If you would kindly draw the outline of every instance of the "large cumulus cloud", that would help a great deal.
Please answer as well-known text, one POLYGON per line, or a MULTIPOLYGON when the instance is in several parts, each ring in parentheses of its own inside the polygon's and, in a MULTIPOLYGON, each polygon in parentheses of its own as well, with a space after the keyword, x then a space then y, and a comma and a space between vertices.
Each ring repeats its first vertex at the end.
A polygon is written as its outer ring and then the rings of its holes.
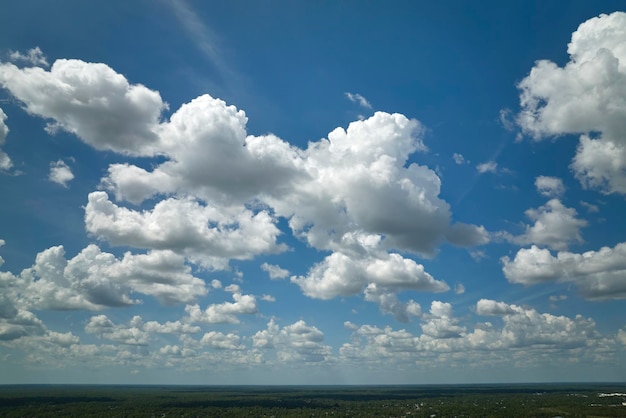
POLYGON ((113 151, 133 155, 153 155, 156 151, 156 144, 159 139, 157 132, 160 115, 167 106, 161 99, 159 93, 138 84, 130 84, 125 77, 104 64, 98 63, 89 63, 79 60, 58 59, 52 66, 49 71, 39 67, 20 68, 10 63, 0 63, 0 84, 23 103, 25 110, 31 114, 50 120, 46 129, 52 133, 59 129, 75 134, 81 139, 96 149, 113 151))
POLYGON ((626 13, 616 12, 609 15, 602 14, 581 24, 573 34, 568 47, 569 61, 563 68, 548 60, 539 60, 519 85, 521 92, 520 99, 522 110, 518 117, 518 121, 523 131, 537 139, 568 134, 581 134, 577 151, 571 166, 583 186, 598 189, 604 192, 626 194, 626 103, 623 99, 626 95, 626 13))

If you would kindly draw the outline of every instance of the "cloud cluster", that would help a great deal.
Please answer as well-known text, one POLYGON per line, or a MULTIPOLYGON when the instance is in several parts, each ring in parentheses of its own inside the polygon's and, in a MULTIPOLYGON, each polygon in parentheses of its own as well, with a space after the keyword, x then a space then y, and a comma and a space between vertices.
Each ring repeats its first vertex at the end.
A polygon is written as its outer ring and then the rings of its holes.
POLYGON ((390 327, 382 328, 370 325, 357 326, 351 323, 346 324, 348 328, 354 330, 351 342, 343 344, 340 350, 340 359, 347 361, 355 361, 361 364, 384 362, 388 368, 390 362, 410 362, 430 364, 434 361, 457 362, 464 367, 468 367, 468 359, 485 361, 493 365, 495 359, 503 353, 513 353, 522 347, 531 359, 535 352, 546 350, 583 350, 588 346, 599 344, 601 339, 595 328, 595 322, 579 315, 574 318, 553 315, 548 313, 540 313, 535 310, 492 300, 482 299, 476 304, 476 313, 481 316, 501 317, 502 324, 500 328, 489 322, 480 322, 475 325, 473 331, 469 332, 466 327, 459 324, 459 319, 454 317, 451 304, 438 301, 432 302, 429 315, 424 315, 421 335, 415 335, 405 330, 394 330, 390 327), (463 353, 463 357, 457 357, 453 353, 463 353))
POLYGON ((48 331, 43 323, 36 315, 29 311, 22 309, 18 309, 7 297, 3 296, 0 299, 1 306, 0 311, 0 342, 5 341, 11 341, 22 337, 43 335, 48 331))
POLYGON ((534 245, 527 249, 520 249, 512 260, 508 257, 502 257, 503 272, 510 282, 528 285, 550 282, 571 282, 575 284, 583 297, 593 300, 618 299, 626 299, 626 283, 623 278, 626 273, 626 243, 621 243, 612 248, 604 247, 597 251, 589 251, 581 254, 562 251, 553 256, 548 249, 541 249, 534 245))
MULTIPOLYGON (((396 251, 431 257, 443 241, 464 247, 487 243, 490 237, 484 227, 461 223, 451 224, 450 206, 439 197, 441 182, 434 170, 410 161, 414 154, 428 150, 422 140, 424 129, 418 121, 401 115, 381 112, 330 132, 327 137, 300 149, 271 134, 256 136, 247 134, 245 112, 206 94, 182 105, 165 121, 161 114, 167 107, 159 93, 139 84, 134 84, 106 65, 59 58, 49 70, 39 67, 21 68, 11 63, 0 63, 0 84, 22 103, 28 113, 48 120, 48 133, 64 129, 98 150, 108 150, 128 156, 160 157, 148 168, 137 163, 112 163, 101 183, 103 190, 90 193, 85 210, 85 227, 90 234, 115 246, 139 248, 154 252, 165 251, 208 269, 227 269, 229 260, 248 260, 260 255, 283 252, 288 248, 279 242, 278 218, 285 218, 293 234, 317 250, 332 252, 306 276, 292 278, 308 296, 323 298, 360 293, 371 284, 368 300, 378 300, 382 310, 403 319, 417 308, 408 305, 401 310, 392 293, 407 289, 444 292, 449 287, 425 273, 422 266, 396 251), (337 267, 355 271, 356 276, 334 275, 337 267), (141 210, 131 205, 143 205, 141 210)), ((61 161, 52 166, 51 179, 65 186, 72 177, 70 168, 61 161)), ((369 103, 360 95, 347 94, 348 98, 365 106, 369 103)), ((286 276, 283 270, 267 267, 274 279, 286 276)))
POLYGON ((85 326, 85 331, 89 334, 93 334, 101 338, 124 345, 148 345, 152 340, 154 334, 195 334, 201 331, 200 327, 182 323, 178 321, 172 322, 167 322, 162 324, 156 321, 150 321, 146 322, 139 316, 135 316, 130 320, 128 325, 115 324, 105 315, 98 315, 90 318, 88 322, 85 326))
POLYGON ((430 312, 425 318, 425 322, 422 323, 422 330, 424 334, 434 338, 457 338, 462 336, 462 334, 466 332, 466 328, 458 325, 458 320, 454 317, 452 305, 448 303, 437 301, 433 301, 431 304, 430 312))
POLYGON ((411 317, 419 317, 422 313, 420 305, 412 299, 405 303, 399 300, 396 293, 384 287, 379 286, 375 283, 370 283, 364 291, 364 296, 365 300, 378 304, 382 313, 392 315, 397 320, 401 322, 408 322, 411 317))
POLYGON ((268 212, 263 210, 255 213, 241 205, 228 206, 219 206, 189 198, 169 198, 159 201, 152 210, 139 211, 120 206, 109 200, 107 192, 90 192, 85 210, 85 224, 88 232, 115 245, 123 245, 138 248, 173 251, 193 262, 212 269, 225 269, 230 259, 249 259, 260 254, 283 252, 287 248, 275 241, 281 232, 268 212))
POLYGON ((265 329, 258 332, 252 336, 253 346, 262 349, 275 351, 276 359, 280 364, 295 362, 316 363, 330 360, 331 348, 323 343, 324 335, 318 328, 308 325, 305 321, 301 320, 281 328, 272 318, 265 329))
POLYGON ((537 62, 528 76, 519 83, 521 110, 517 120, 523 131, 537 139, 568 134, 581 134, 577 152, 570 166, 584 187, 595 188, 607 193, 626 193, 626 105, 623 98, 626 94, 626 22, 626 12, 616 12, 609 15, 604 14, 585 21, 573 34, 567 49, 571 59, 563 68, 550 61, 542 60, 537 62))
POLYGON ((132 296, 138 293, 153 296, 164 304, 188 303, 207 293, 204 281, 192 275, 190 267, 184 263, 184 258, 169 251, 151 251, 146 254, 136 254, 126 253, 120 260, 110 253, 102 252, 98 246, 91 244, 73 258, 66 260, 63 246, 52 247, 39 253, 33 266, 23 270, 18 276, 8 272, 0 272, 0 281, 5 282, 6 295, 19 306, 25 309, 56 309, 60 310, 77 309, 99 310, 107 307, 124 306, 140 303, 132 296))
POLYGON ((548 346, 564 348, 572 348, 584 346, 589 342, 599 338, 593 320, 577 315, 574 319, 563 316, 557 316, 547 313, 540 313, 533 309, 524 308, 516 305, 509 305, 505 303, 482 299, 477 303, 476 310, 479 315, 501 316, 504 322, 504 326, 500 334, 501 338, 499 342, 505 347, 515 348, 533 346, 548 346))

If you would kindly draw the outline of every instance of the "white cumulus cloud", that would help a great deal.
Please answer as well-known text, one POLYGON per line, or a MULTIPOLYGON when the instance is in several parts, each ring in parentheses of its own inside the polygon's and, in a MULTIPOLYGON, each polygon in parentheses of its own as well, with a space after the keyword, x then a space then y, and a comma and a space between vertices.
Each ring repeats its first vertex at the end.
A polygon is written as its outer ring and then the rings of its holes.
POLYGON ((254 314, 258 312, 258 310, 255 296, 251 295, 245 295, 237 292, 232 295, 234 302, 224 302, 220 304, 215 304, 209 305, 204 311, 197 305, 187 305, 185 310, 188 315, 188 320, 193 323, 197 322, 210 324, 223 323, 227 323, 236 324, 240 322, 238 316, 254 314))
POLYGON ((265 262, 260 266, 262 270, 267 272, 270 278, 270 279, 274 280, 287 278, 289 275, 289 270, 283 269, 277 265, 267 264, 269 263, 265 262))
POLYGON ((548 60, 538 60, 528 76, 519 83, 521 110, 517 120, 524 132, 531 135, 537 140, 548 137, 569 134, 581 134, 577 152, 571 165, 577 177, 584 187, 595 188, 607 193, 626 193, 626 104, 623 99, 626 93, 626 12, 615 12, 609 15, 603 14, 581 24, 573 34, 567 50, 571 58, 563 68, 548 60))
POLYGON ((49 180, 62 186, 66 188, 68 182, 74 179, 74 175, 72 172, 70 167, 62 160, 59 160, 50 164, 50 172, 48 178, 49 180))
POLYGON ((108 195, 104 192, 94 192, 89 194, 89 200, 85 210, 85 222, 87 231, 116 245, 125 245, 141 248, 170 250, 206 267, 219 269, 226 268, 229 259, 249 259, 261 254, 278 253, 285 250, 285 246, 275 242, 280 232, 271 216, 265 211, 261 211, 256 214, 242 206, 218 207, 209 204, 205 205, 195 200, 170 198, 158 202, 151 211, 138 211, 119 206, 109 200, 108 195))
POLYGON ((604 247, 597 251, 589 251, 581 254, 563 251, 559 252, 554 256, 546 249, 541 249, 535 246, 527 249, 520 249, 512 260, 508 257, 502 257, 503 271, 509 282, 529 285, 548 282, 573 282, 583 297, 593 300, 618 299, 626 299, 626 283, 623 279, 626 272, 626 243, 621 243, 612 248, 604 247))
POLYGON ((558 197, 562 196, 565 191, 565 187, 562 180, 560 178, 547 176, 538 176, 535 180, 535 185, 539 193, 545 196, 550 197, 558 197))
POLYGON ((282 328, 272 319, 267 325, 266 329, 257 332, 252 338, 254 347, 266 350, 272 350, 275 354, 275 360, 280 364, 295 362, 317 363, 329 360, 331 353, 331 348, 323 343, 324 337, 324 333, 314 326, 308 325, 305 321, 301 320, 282 328))
POLYGON ((532 225, 527 225, 523 234, 515 236, 507 233, 503 234, 504 238, 513 243, 521 245, 532 244, 544 245, 556 250, 562 250, 567 249, 570 243, 582 243, 583 239, 580 233, 580 229, 587 226, 588 222, 582 219, 577 218, 577 213, 575 209, 566 207, 557 199, 552 199, 544 205, 536 209, 528 209, 525 213, 528 218, 536 223, 532 225))
POLYGON ((433 292, 444 292, 450 289, 445 282, 434 279, 429 273, 425 272, 424 267, 412 260, 395 253, 386 255, 382 258, 364 258, 360 259, 336 252, 328 256, 321 262, 312 267, 306 276, 292 276, 291 281, 297 284, 307 296, 320 299, 329 299, 339 296, 348 296, 361 293, 370 283, 395 292, 403 290, 415 290, 433 292))
POLYGON ((408 322, 411 317, 418 317, 422 314, 421 307, 418 303, 413 300, 409 300, 406 304, 399 300, 395 292, 392 292, 383 288, 379 288, 375 283, 370 283, 364 291, 365 300, 376 303, 378 304, 382 313, 393 315, 395 319, 401 322, 408 322))
POLYGON ((168 106, 161 100, 159 93, 137 84, 130 84, 123 75, 117 73, 105 64, 83 62, 85 61, 60 59, 53 64, 49 71, 39 67, 20 68, 10 63, 0 63, 0 84, 24 104, 26 111, 31 114, 52 120, 46 128, 51 134, 60 129, 74 134, 88 144, 99 150, 108 150, 131 155, 154 155, 159 138, 157 134, 161 112, 168 106))
POLYGON ((423 333, 434 338, 460 338, 467 328, 459 325, 459 320, 454 317, 452 306, 451 304, 439 301, 433 301, 428 315, 425 315, 426 319, 422 326, 423 333))
POLYGON ((164 304, 188 303, 207 293, 204 281, 191 275, 190 267, 185 264, 182 257, 168 251, 151 251, 146 254, 132 254, 128 252, 120 260, 110 253, 102 252, 98 246, 92 244, 83 249, 79 254, 69 260, 65 258, 65 249, 61 246, 51 247, 39 253, 33 266, 23 270, 18 276, 8 272, 0 272, 0 277, 6 284, 6 293, 11 299, 25 308, 66 310, 71 309, 81 309, 98 310, 106 307, 125 306, 138 303, 131 295, 135 292, 155 297, 164 304))

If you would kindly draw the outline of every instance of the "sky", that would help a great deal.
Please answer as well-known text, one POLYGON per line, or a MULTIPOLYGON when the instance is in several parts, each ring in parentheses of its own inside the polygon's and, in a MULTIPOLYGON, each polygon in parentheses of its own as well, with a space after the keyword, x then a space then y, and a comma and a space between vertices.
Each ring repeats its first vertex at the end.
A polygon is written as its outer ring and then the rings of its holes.
POLYGON ((626 380, 626 15, 622 1, 415 2, 411 1, 204 1, 178 0, 111 2, 10 0, 0 9, 0 384, 30 383, 245 384, 423 384, 626 380))

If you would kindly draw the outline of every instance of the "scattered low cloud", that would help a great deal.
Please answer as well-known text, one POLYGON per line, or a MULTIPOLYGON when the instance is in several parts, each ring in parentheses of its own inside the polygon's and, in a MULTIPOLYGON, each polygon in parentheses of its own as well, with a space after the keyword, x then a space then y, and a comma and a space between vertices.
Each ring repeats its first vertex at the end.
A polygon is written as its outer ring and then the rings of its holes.
POLYGON ((513 314, 515 311, 511 306, 503 302, 499 302, 491 300, 486 299, 482 299, 477 302, 476 309, 477 315, 490 316, 501 316, 511 314, 513 314))
POLYGON ((422 313, 421 306, 412 299, 405 303, 399 300, 395 292, 379 287, 374 283, 370 283, 364 291, 364 297, 366 301, 373 302, 379 305, 381 313, 392 315, 398 322, 409 322, 411 317, 419 317, 422 313))
POLYGON ((492 161, 487 161, 489 162, 482 163, 477 165, 476 167, 477 171, 481 174, 488 173, 496 173, 498 169, 498 165, 496 162, 492 161))
POLYGON ((214 324, 225 323, 236 324, 240 322, 238 316, 256 314, 258 310, 255 296, 251 295, 244 295, 238 292, 232 294, 234 302, 224 302, 220 304, 215 304, 209 305, 204 311, 197 305, 187 305, 185 309, 188 316, 188 322, 195 323, 214 324))
POLYGON ((253 346, 266 351, 272 351, 275 355, 274 362, 281 364, 296 362, 313 363, 317 363, 329 361, 331 357, 331 348, 323 343, 324 339, 324 333, 314 326, 308 325, 305 321, 301 320, 281 328, 273 319, 267 324, 267 328, 256 333, 252 338, 253 342, 253 346))
POLYGON ((275 302, 276 300, 276 298, 275 297, 271 295, 263 294, 260 299, 267 302, 275 302))
POLYGON ((469 163, 469 161, 466 161, 463 155, 459 153, 455 153, 453 154, 453 158, 454 162, 458 165, 461 165, 465 163, 469 163))
POLYGON ((68 188, 67 183, 75 178, 72 172, 70 167, 62 160, 58 160, 58 161, 50 163, 50 172, 48 178, 49 180, 62 186, 68 188))
POLYGON ((0 280, 4 282, 5 295, 25 309, 69 310, 74 309, 99 310, 109 307, 128 306, 141 302, 132 296, 137 293, 153 296, 165 305, 191 302, 207 293, 204 281, 192 275, 190 267, 185 264, 183 258, 169 251, 151 251, 146 254, 132 254, 128 252, 120 259, 109 253, 103 252, 98 246, 91 244, 70 260, 65 258, 65 250, 63 246, 51 247, 39 253, 33 266, 23 270, 18 276, 8 272, 0 272, 0 280))
POLYGON ((588 251, 582 254, 563 251, 558 252, 555 257, 548 249, 542 249, 534 245, 527 249, 520 249, 512 260, 508 256, 501 259, 505 276, 510 282, 528 285, 551 282, 575 283, 581 296, 591 300, 626 299, 626 282, 622 279, 626 273, 626 243, 621 243, 612 248, 604 247, 597 251, 588 251))
POLYGON ((234 333, 225 334, 221 332, 211 331, 204 334, 200 341, 203 346, 215 349, 222 350, 242 350, 246 347, 240 343, 241 339, 239 336, 234 333))
POLYGON ((565 191, 565 187, 562 180, 559 178, 547 176, 538 176, 535 181, 535 185, 539 193, 545 196, 550 197, 561 197, 565 191))
POLYGON ((167 322, 162 324, 156 321, 152 321, 144 322, 141 316, 135 316, 130 320, 128 325, 114 324, 105 314, 91 317, 85 327, 85 331, 89 334, 93 334, 103 339, 126 345, 133 345, 146 346, 152 341, 155 334, 193 334, 201 332, 200 327, 182 323, 178 321, 174 322, 167 322))
POLYGON ((424 267, 413 260, 394 253, 382 256, 382 258, 365 258, 359 259, 335 252, 311 268, 306 276, 292 276, 291 281, 299 286, 305 295, 318 299, 329 299, 339 296, 349 296, 363 292, 367 286, 371 284, 397 292, 404 290, 415 290, 429 292, 444 292, 449 290, 449 286, 445 282, 437 280, 424 270, 424 267))
POLYGON ((277 265, 267 264, 269 263, 265 262, 260 265, 262 270, 268 273, 270 279, 274 280, 287 278, 290 274, 288 270, 284 269, 277 265))
POLYGON ((466 328, 459 325, 459 320, 454 317, 452 304, 439 301, 432 301, 429 314, 425 316, 425 320, 421 326, 424 334, 434 338, 457 338, 462 336, 466 332, 466 328))
POLYGON ((575 209, 566 207, 557 199, 552 199, 544 205, 538 208, 525 211, 526 216, 535 224, 525 226, 525 233, 515 236, 505 232, 501 234, 507 241, 520 245, 534 244, 547 246, 552 249, 559 250, 567 249, 571 243, 580 243, 584 242, 579 229, 587 226, 588 222, 582 219, 577 218, 578 215, 575 209))
POLYGON ((351 341, 343 344, 339 351, 341 360, 358 364, 385 364, 387 368, 392 362, 424 362, 423 366, 436 364, 457 365, 461 367, 479 367, 505 361, 509 364, 511 360, 508 353, 516 352, 516 361, 535 362, 536 356, 546 352, 573 350, 579 356, 594 357, 593 350, 581 351, 604 343, 597 331, 593 320, 578 315, 574 318, 537 312, 536 310, 482 298, 477 304, 476 313, 481 316, 501 317, 503 325, 499 328, 490 322, 477 323, 472 331, 461 325, 458 318, 454 317, 451 305, 440 301, 433 301, 429 315, 424 315, 421 335, 415 335, 404 329, 395 330, 390 327, 367 325, 358 326, 348 322, 348 329, 353 330, 351 341))

